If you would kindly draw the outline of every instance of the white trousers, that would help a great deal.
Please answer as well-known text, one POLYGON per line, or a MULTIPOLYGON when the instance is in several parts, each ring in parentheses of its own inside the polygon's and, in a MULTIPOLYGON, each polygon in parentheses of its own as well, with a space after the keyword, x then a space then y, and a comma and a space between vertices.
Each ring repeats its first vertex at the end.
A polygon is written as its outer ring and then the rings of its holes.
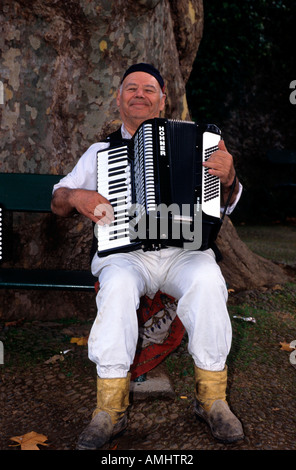
POLYGON ((89 357, 96 365, 99 377, 104 378, 126 377, 134 358, 138 337, 138 323, 136 310, 139 306, 140 297, 146 294, 152 297, 159 290, 178 299, 177 313, 188 334, 188 351, 192 355, 195 365, 203 369, 215 371, 223 369, 230 349, 232 333, 230 320, 226 305, 228 295, 225 281, 211 249, 201 252, 171 247, 157 251, 138 251, 110 255, 104 258, 94 257, 92 264, 92 273, 99 278, 100 288, 96 298, 97 306, 97 316, 92 327, 88 341, 89 357))

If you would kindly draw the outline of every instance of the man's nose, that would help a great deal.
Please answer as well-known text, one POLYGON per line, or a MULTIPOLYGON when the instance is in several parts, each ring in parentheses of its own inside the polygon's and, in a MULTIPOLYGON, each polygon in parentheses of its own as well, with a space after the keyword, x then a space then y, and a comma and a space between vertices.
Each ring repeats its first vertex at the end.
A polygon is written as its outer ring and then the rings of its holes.
POLYGON ((142 99, 145 95, 144 90, 140 87, 139 87, 136 92, 136 97, 142 97, 142 99))

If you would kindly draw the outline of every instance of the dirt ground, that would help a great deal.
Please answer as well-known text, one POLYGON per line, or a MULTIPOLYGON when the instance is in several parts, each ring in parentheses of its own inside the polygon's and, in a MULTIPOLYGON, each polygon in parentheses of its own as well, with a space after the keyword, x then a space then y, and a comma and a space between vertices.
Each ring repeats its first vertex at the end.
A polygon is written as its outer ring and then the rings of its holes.
MULTIPOLYGON (((291 277, 291 283, 254 291, 229 294, 229 309, 233 330, 233 343, 228 362, 228 401, 231 408, 243 423, 245 434, 243 441, 229 445, 220 443, 213 439, 207 425, 196 418, 193 412, 193 394, 194 386, 192 361, 187 351, 187 336, 178 348, 162 365, 170 379, 175 395, 168 397, 153 397, 143 400, 132 400, 129 412, 129 425, 125 433, 106 445, 102 451, 133 451, 170 451, 179 452, 228 450, 253 451, 263 450, 292 451, 296 446, 296 426, 295 395, 296 370, 291 361, 292 351, 282 350, 282 343, 289 344, 296 339, 296 283, 291 277)), ((38 446, 41 451, 74 450, 79 434, 88 423, 96 400, 95 366, 87 358, 87 346, 71 342, 71 338, 82 338, 88 335, 92 323, 73 320, 47 321, 36 320, 0 325, 0 340, 4 346, 4 363, 0 367, 1 426, 0 450, 19 452, 21 447, 10 438, 34 431, 46 436, 45 445, 38 446)))
MULTIPOLYGON (((280 342, 290 342, 296 339, 296 323, 295 312, 274 309, 275 297, 287 290, 288 286, 280 289, 256 293, 252 292, 232 298, 230 305, 234 334, 233 348, 229 358, 229 375, 228 398, 231 408, 243 422, 246 437, 244 441, 229 446, 216 442, 212 437, 206 424, 197 420, 193 413, 193 373, 191 359, 187 352, 187 337, 178 348, 164 363, 176 395, 172 398, 155 398, 133 402, 130 408, 128 431, 105 447, 121 450, 159 450, 163 449, 178 450, 200 449, 209 450, 294 450, 296 441, 295 386, 296 370, 290 362, 290 352, 280 350, 280 342), (242 305, 247 305, 248 316, 252 312, 257 323, 248 322, 232 316, 247 316, 241 310, 242 305), (258 305, 264 302, 265 310, 257 310, 251 305, 258 305), (271 308, 265 309, 269 302, 271 308)), ((73 337, 85 337, 88 333, 90 325, 81 323, 67 325, 63 322, 47 322, 34 321, 2 327, 1 336, 6 346, 5 363, 1 368, 0 394, 2 403, 0 450, 17 450, 10 438, 34 431, 47 436, 45 450, 74 450, 80 432, 89 421, 96 401, 95 369, 88 359, 86 346, 70 342, 73 337)), ((289 296, 295 301, 296 289, 294 284, 289 291, 289 296)))

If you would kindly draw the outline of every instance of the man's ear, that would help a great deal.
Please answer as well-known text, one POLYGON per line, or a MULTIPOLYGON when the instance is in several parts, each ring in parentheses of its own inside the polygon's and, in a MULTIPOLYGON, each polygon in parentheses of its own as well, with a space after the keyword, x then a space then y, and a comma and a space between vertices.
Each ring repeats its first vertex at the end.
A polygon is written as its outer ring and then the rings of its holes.
POLYGON ((159 110, 163 111, 165 107, 166 95, 167 94, 163 94, 162 99, 161 109, 159 110))

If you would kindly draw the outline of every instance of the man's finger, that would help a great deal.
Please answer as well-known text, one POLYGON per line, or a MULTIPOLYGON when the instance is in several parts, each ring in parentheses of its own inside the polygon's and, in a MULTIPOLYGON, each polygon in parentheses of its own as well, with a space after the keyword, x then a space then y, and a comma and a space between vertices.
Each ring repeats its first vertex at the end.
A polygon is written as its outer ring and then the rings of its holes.
POLYGON ((227 152, 227 148, 226 148, 224 140, 220 140, 218 143, 218 148, 223 151, 227 152))
POLYGON ((114 219, 113 207, 109 204, 98 204, 95 209, 94 212, 95 217, 99 219, 102 224, 110 224, 114 219))

